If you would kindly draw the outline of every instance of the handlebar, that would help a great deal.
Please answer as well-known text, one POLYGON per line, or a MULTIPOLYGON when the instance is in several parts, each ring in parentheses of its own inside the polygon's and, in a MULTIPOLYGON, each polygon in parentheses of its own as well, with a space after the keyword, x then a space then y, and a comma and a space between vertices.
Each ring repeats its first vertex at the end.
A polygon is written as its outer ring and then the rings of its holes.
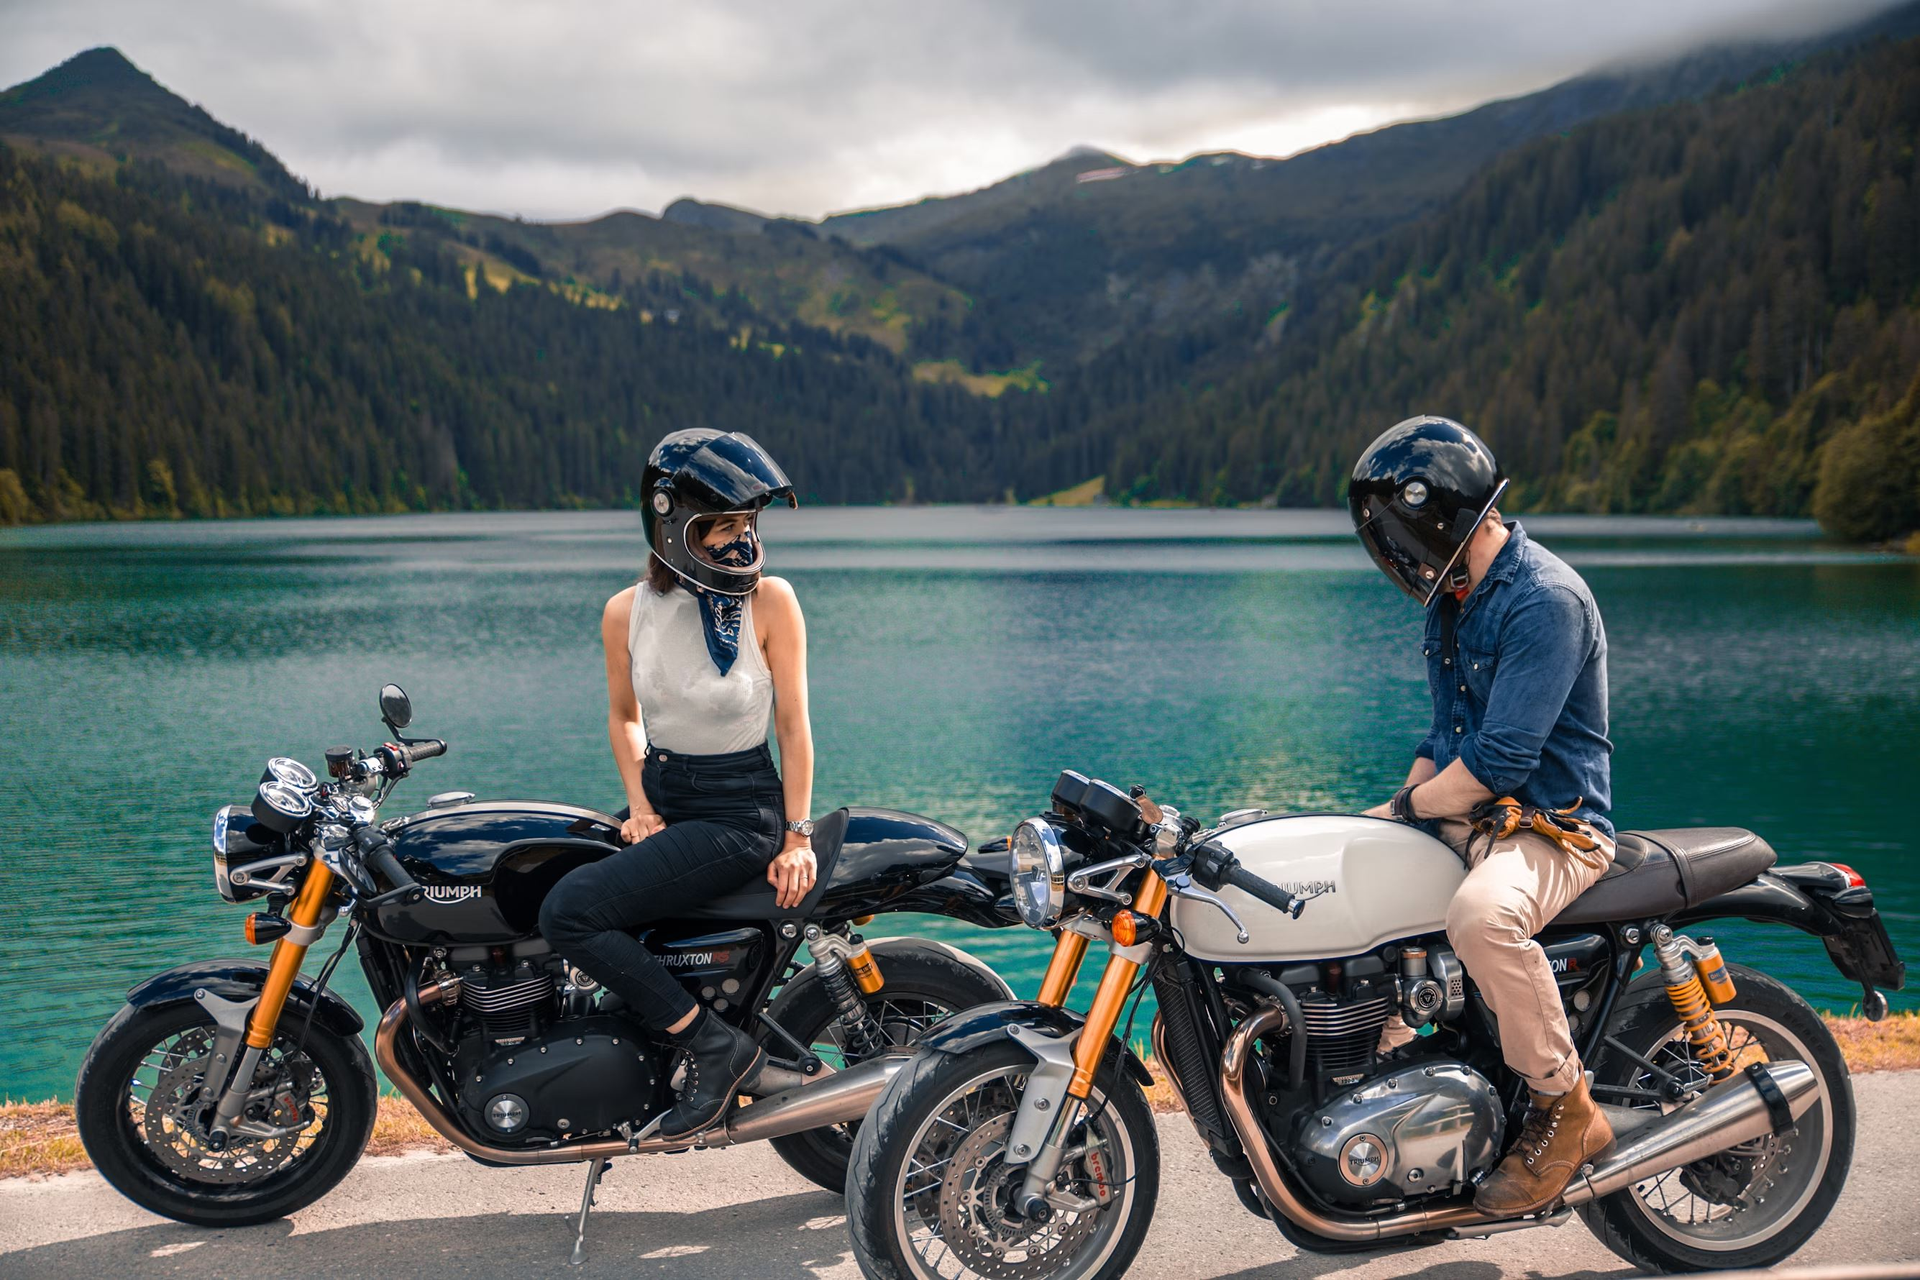
POLYGON ((405 745, 404 749, 414 763, 444 755, 448 749, 445 740, 430 739, 405 745))
POLYGON ((1298 919, 1305 901, 1254 874, 1236 862, 1225 869, 1221 877, 1222 882, 1237 888, 1277 910, 1298 919))
POLYGON ((385 833, 374 827, 364 827, 355 834, 355 843, 360 853, 363 865, 379 873, 394 889, 381 897, 380 901, 395 900, 417 903, 425 893, 413 878, 406 872, 392 852, 392 843, 385 833))
POLYGON ((1230 885, 1269 906, 1297 920, 1305 904, 1305 900, 1247 870, 1232 852, 1216 843, 1208 842, 1193 851, 1193 871, 1196 879, 1211 888, 1230 885))

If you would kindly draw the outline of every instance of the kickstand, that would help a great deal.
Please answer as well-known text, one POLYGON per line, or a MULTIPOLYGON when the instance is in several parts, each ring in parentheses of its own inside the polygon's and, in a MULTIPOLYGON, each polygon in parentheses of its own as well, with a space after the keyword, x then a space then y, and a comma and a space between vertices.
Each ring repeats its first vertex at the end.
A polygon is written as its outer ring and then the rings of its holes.
POLYGON ((576 1240, 570 1259, 570 1265, 579 1266, 585 1261, 584 1240, 589 1213, 594 1203, 595 1191, 608 1163, 606 1157, 597 1157, 590 1162, 578 1219, 576 1240))

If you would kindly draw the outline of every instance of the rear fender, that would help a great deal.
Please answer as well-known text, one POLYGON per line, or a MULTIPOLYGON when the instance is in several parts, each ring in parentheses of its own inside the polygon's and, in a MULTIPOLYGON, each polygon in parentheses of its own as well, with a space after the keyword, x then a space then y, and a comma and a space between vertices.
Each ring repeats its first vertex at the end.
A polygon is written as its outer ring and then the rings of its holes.
POLYGON ((1864 1006, 1870 1018, 1885 1014, 1886 1000, 1873 989, 1903 990, 1905 965, 1898 956, 1868 892, 1859 887, 1848 888, 1844 875, 1836 878, 1827 864, 1816 863, 1774 868, 1746 884, 1689 908, 1670 919, 1675 927, 1718 918, 1741 918, 1757 922, 1786 924, 1820 938, 1841 975, 1862 985, 1864 1006))
MULTIPOLYGON (((126 1002, 137 1009, 177 1002, 193 1002, 195 990, 205 990, 224 999, 243 1002, 255 999, 263 988, 268 973, 265 966, 247 959, 227 959, 187 963, 143 980, 127 993, 126 1002)), ((295 1018, 304 1020, 312 1009, 314 1023, 342 1037, 358 1037, 365 1025, 363 1019, 344 999, 327 990, 316 994, 310 982, 298 978, 289 994, 282 1023, 295 1018)))

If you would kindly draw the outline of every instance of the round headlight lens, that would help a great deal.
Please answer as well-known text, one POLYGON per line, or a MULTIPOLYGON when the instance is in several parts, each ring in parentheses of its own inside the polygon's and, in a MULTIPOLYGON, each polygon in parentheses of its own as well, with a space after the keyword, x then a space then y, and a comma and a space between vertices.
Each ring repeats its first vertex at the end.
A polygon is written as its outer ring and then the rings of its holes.
POLYGON ((1042 819, 1031 818, 1018 825, 1011 841, 1009 855, 1013 899, 1024 923, 1035 928, 1049 928, 1058 920, 1063 910, 1066 891, 1063 852, 1055 829, 1042 819))

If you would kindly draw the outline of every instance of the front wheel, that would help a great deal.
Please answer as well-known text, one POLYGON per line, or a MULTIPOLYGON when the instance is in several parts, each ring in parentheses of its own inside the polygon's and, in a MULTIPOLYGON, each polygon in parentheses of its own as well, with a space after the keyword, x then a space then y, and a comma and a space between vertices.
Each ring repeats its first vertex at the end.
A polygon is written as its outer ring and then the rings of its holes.
POLYGON ((234 1227, 267 1221, 296 1211, 333 1189, 357 1161, 371 1133, 377 1101, 372 1063, 362 1042, 313 1026, 301 1044, 285 1028, 261 1058, 244 1118, 256 1127, 256 1137, 237 1136, 219 1151, 207 1142, 206 1125, 213 1101, 205 1084, 215 1035, 215 1025, 195 1003, 184 1002, 145 1007, 125 1006, 97 1036, 82 1063, 74 1095, 77 1127, 88 1156, 109 1183, 141 1207, 177 1221, 208 1227, 234 1227))
MULTIPOLYGON (((1818 1101, 1787 1132, 1745 1143, 1713 1157, 1656 1176, 1580 1209, 1589 1227, 1607 1248, 1645 1272, 1661 1273, 1769 1268, 1797 1251, 1824 1222, 1844 1186, 1853 1151, 1856 1115, 1847 1066, 1837 1043, 1817 1013, 1790 989, 1759 971, 1728 964, 1737 991, 1733 1000, 1715 1010, 1736 1056, 1758 1047, 1768 1060, 1798 1059, 1813 1068, 1818 1080, 1818 1101)), ((1642 979, 1619 1005, 1609 1034, 1636 1057, 1609 1046, 1595 1062, 1595 1093, 1603 1101, 1625 1100, 1640 1108, 1660 1105, 1649 1099, 1659 1081, 1640 1058, 1678 1076, 1691 1088, 1705 1086, 1708 1075, 1694 1058, 1663 986, 1656 975, 1642 979)))
POLYGON ((1156 1203, 1159 1168, 1157 1129, 1139 1085, 1110 1059, 1096 1078, 1085 1119, 1072 1135, 1052 1195, 1055 1203, 1045 1219, 1023 1218, 1011 1207, 1025 1180, 1023 1167, 1004 1163, 1005 1143, 1034 1058, 1011 1039, 956 1056, 923 1050, 890 1082, 857 1134, 846 1184, 848 1224, 854 1254, 865 1275, 879 1280, 1105 1280, 1124 1274, 1144 1241, 1156 1203))

